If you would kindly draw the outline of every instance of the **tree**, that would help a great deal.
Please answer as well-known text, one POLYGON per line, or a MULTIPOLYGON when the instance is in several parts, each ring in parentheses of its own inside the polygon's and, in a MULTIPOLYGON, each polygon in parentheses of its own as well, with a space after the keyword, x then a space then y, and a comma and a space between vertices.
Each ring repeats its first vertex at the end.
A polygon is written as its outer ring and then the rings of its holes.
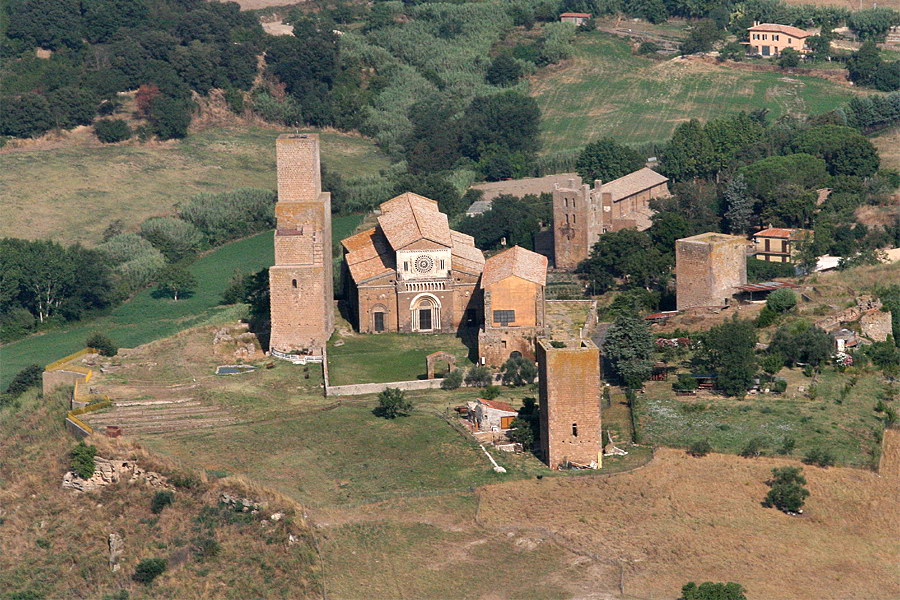
POLYGON ((97 121, 94 125, 94 132, 98 139, 103 143, 114 143, 126 140, 130 138, 132 133, 128 124, 125 120, 119 119, 106 119, 97 121))
POLYGON ((493 380, 490 370, 485 366, 479 365, 475 365, 468 370, 465 376, 465 382, 467 386, 474 387, 484 387, 490 385, 493 380))
POLYGON ((534 442, 535 436, 531 423, 527 420, 517 416, 510 424, 511 430, 507 432, 507 438, 513 442, 521 444, 526 451, 531 448, 534 442))
POLYGON ((187 134, 189 124, 190 126, 192 109, 190 101, 164 96, 159 96, 151 101, 149 117, 152 125, 154 134, 162 140, 184 138, 187 134))
POLYGON ((505 54, 500 54, 493 59, 486 72, 485 76, 488 83, 497 86, 506 87, 514 84, 523 76, 522 67, 516 60, 505 54))
POLYGON ((42 376, 44 369, 40 366, 36 364, 32 364, 19 371, 13 378, 4 391, 5 394, 17 397, 30 388, 40 386, 42 382, 42 376))
POLYGON ((487 249, 497 248, 505 238, 507 246, 519 245, 529 249, 534 248, 533 235, 540 230, 540 223, 550 223, 551 217, 549 199, 529 195, 519 199, 508 195, 502 195, 492 200, 492 209, 480 215, 463 219, 457 227, 459 231, 473 236, 477 247, 487 249))
POLYGON ((819 250, 819 244, 815 242, 815 237, 806 232, 795 244, 796 253, 794 261, 798 271, 803 274, 807 275, 813 273, 818 263, 818 258, 821 253, 819 250))
POLYGON ((671 268, 671 261, 669 257, 662 255, 654 245, 647 233, 630 228, 602 235, 592 249, 589 258, 579 264, 576 271, 591 284, 593 293, 603 293, 614 285, 617 278, 623 280, 623 287, 662 287, 668 279, 671 268))
POLYGON ((773 478, 766 483, 771 487, 763 504, 768 507, 774 507, 788 513, 797 513, 802 507, 810 492, 803 486, 807 483, 802 474, 802 469, 795 467, 785 467, 772 469, 773 478))
POLYGON ((681 591, 682 597, 678 600, 747 600, 744 589, 741 585, 732 582, 722 583, 705 582, 699 585, 693 582, 690 582, 683 586, 681 591))
POLYGON ((441 389, 448 390, 454 390, 459 388, 463 382, 463 372, 459 369, 454 369, 443 378, 441 382, 441 389))
POLYGON ((726 395, 742 397, 751 386, 756 372, 755 348, 757 341, 756 330, 751 320, 737 320, 736 318, 712 328, 699 336, 701 341, 700 348, 695 359, 701 366, 717 375, 716 387, 726 395))
POLYGON ((858 35, 860 39, 872 41, 883 41, 891 27, 895 25, 900 25, 900 15, 895 11, 888 8, 872 8, 851 12, 847 20, 848 27, 858 35))
POLYGON ((640 389, 644 382, 651 377, 653 364, 654 340, 646 320, 639 315, 632 312, 619 315, 609 329, 603 347, 603 351, 613 370, 629 389, 640 389))
POLYGON ((109 337, 99 332, 95 332, 88 337, 85 342, 85 346, 89 348, 94 348, 102 356, 111 357, 117 355, 118 349, 109 337))
POLYGON ((725 216, 730 232, 737 235, 746 234, 750 229, 754 215, 755 200, 748 195, 746 182, 744 176, 738 173, 727 184, 724 196, 727 208, 725 216))
POLYGON ((393 194, 397 195, 408 192, 413 192, 431 199, 437 201, 439 210, 451 217, 456 216, 467 208, 455 186, 440 174, 434 173, 423 176, 417 176, 410 173, 404 173, 394 180, 393 194))
POLYGON ((503 384, 517 387, 533 383, 537 375, 537 368, 533 361, 521 356, 509 358, 501 367, 502 379, 503 384))
POLYGON ((808 37, 806 44, 810 51, 810 57, 816 61, 822 61, 829 60, 831 56, 831 43, 830 38, 824 35, 816 35, 808 37))
POLYGON ((723 47, 719 52, 719 60, 725 60, 742 61, 746 53, 745 45, 744 46, 738 42, 730 42, 723 47))
POLYGON ((783 68, 795 68, 799 66, 801 57, 800 53, 792 48, 785 48, 781 53, 777 61, 779 66, 783 68))
POLYGON ((539 149, 539 132, 540 110, 535 99, 513 91, 507 91, 490 96, 474 98, 464 113, 463 120, 466 126, 461 135, 461 149, 463 154, 474 160, 478 160, 483 149, 493 144, 505 147, 513 152, 521 151, 531 155, 539 149))
POLYGON ((68 128, 78 125, 87 125, 91 123, 96 114, 99 100, 95 94, 89 89, 68 86, 59 88, 47 94, 47 99, 57 127, 62 128, 68 128))
POLYGON ((665 174, 677 181, 682 181, 708 175, 713 171, 714 160, 714 149, 706 131, 695 118, 686 123, 682 123, 678 126, 662 154, 662 168, 665 174))
POLYGON ((608 182, 619 178, 643 167, 645 161, 639 152, 627 146, 620 144, 611 138, 607 137, 588 144, 579 155, 576 161, 576 170, 585 183, 591 184, 596 180, 608 182))
POLYGON ((680 43, 678 52, 682 55, 686 55, 710 51, 713 47, 714 43, 722 38, 723 32, 710 20, 702 20, 694 25, 691 29, 689 36, 680 43))
POLYGON ((701 457, 705 456, 712 451, 712 447, 710 443, 707 439, 693 441, 688 448, 688 454, 695 457, 701 457))
POLYGON ((404 146, 408 167, 411 173, 424 174, 451 169, 461 156, 459 145, 460 129, 455 107, 448 103, 432 99, 418 102, 412 105, 408 113, 412 126, 412 130, 404 146))
POLYGON ((795 291, 785 288, 781 288, 770 293, 766 300, 766 306, 777 313, 783 313, 791 310, 797 305, 797 297, 795 291))
POLYGON ((863 43, 859 50, 853 53, 847 61, 847 69, 850 80, 859 85, 871 85, 874 81, 877 72, 881 64, 880 51, 874 41, 869 40, 863 43))
POLYGON ((15 137, 33 137, 49 131, 54 126, 54 118, 48 102, 44 96, 33 93, 25 93, 15 96, 6 96, 0 99, 0 135, 7 135, 15 137))
POLYGON ((376 410, 377 415, 389 419, 394 419, 400 416, 407 416, 413 408, 412 403, 405 398, 405 393, 401 390, 397 388, 388 388, 378 394, 378 401, 379 405, 376 410))
POLYGON ((182 296, 192 293, 197 284, 196 278, 185 267, 175 264, 170 264, 163 268, 157 276, 158 290, 162 293, 171 297, 176 301, 182 296))
POLYGON ((877 151, 869 140, 853 128, 841 125, 823 124, 806 129, 799 133, 793 141, 792 146, 795 151, 816 156, 825 160, 830 174, 836 176, 844 175, 851 176, 868 177, 877 172, 880 162, 877 151))
POLYGON ((95 469, 95 462, 94 458, 97 453, 96 446, 86 444, 81 440, 73 449, 71 453, 71 469, 75 474, 84 479, 90 478, 93 474, 95 469))
POLYGON ((193 255, 198 251, 202 242, 202 236, 200 232, 193 224, 178 218, 168 217, 151 217, 143 222, 141 226, 141 236, 148 241, 164 255, 170 262, 176 262, 193 255))
POLYGON ((769 347, 769 352, 781 354, 789 366, 793 366, 800 362, 816 367, 826 362, 832 354, 833 342, 831 337, 824 330, 805 320, 801 320, 781 326, 777 329, 769 347))

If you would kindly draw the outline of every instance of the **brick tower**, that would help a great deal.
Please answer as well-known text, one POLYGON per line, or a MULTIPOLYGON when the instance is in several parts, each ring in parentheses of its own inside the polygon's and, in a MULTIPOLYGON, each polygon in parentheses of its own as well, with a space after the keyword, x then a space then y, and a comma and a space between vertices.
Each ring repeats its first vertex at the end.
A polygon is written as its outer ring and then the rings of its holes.
POLYGON ((710 232, 676 240, 676 302, 678 311, 700 307, 727 305, 736 291, 736 286, 747 284, 746 260, 749 241, 742 237, 710 232))
POLYGON ((536 350, 539 372, 539 393, 541 436, 540 443, 544 459, 551 468, 570 462, 586 465, 594 464, 599 468, 602 462, 601 418, 600 411, 600 351, 591 340, 570 340, 563 342, 564 347, 554 347, 550 340, 540 338, 537 343, 536 350))
POLYGON ((320 357, 334 327, 332 264, 332 244, 330 194, 321 190, 319 142, 318 134, 282 134, 276 141, 278 196, 276 207, 277 227, 275 235, 275 266, 270 268, 271 326, 270 349, 285 352, 299 350, 320 357))

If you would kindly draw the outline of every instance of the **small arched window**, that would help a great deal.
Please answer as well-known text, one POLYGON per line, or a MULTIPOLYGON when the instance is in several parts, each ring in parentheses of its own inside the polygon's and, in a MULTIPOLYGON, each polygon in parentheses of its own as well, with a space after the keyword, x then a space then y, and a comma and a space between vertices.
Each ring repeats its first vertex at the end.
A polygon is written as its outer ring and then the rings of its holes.
POLYGON ((576 437, 578 436, 578 432, 577 423, 573 423, 572 426, 572 434, 575 438, 576 437))
POLYGON ((297 279, 293 279, 292 282, 292 287, 297 289, 298 285, 297 279))

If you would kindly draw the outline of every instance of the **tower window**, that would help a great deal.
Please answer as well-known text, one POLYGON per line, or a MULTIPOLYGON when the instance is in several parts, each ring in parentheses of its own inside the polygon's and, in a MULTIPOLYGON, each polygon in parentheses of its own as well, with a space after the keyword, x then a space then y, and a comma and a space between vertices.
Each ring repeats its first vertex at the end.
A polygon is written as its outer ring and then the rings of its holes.
POLYGON ((298 286, 297 280, 295 279, 293 279, 292 282, 292 286, 293 288, 297 288, 298 286))
POLYGON ((577 423, 573 423, 572 426, 572 434, 575 438, 576 437, 578 436, 578 432, 577 423))

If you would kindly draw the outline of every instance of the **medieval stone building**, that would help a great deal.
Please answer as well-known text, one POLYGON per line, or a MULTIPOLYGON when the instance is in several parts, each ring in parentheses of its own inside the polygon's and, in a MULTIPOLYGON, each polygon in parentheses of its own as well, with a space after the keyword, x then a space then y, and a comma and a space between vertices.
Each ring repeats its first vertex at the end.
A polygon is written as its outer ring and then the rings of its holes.
POLYGON ((544 459, 552 469, 570 463, 600 467, 602 463, 602 451, 600 393, 600 351, 591 340, 570 340, 563 342, 555 342, 542 338, 537 341, 536 349, 539 372, 540 445, 544 459))
POLYGON ((433 333, 454 332, 464 325, 476 326, 481 320, 481 299, 478 290, 478 281, 484 266, 484 256, 475 245, 472 237, 450 229, 447 216, 439 211, 437 202, 412 193, 405 193, 381 204, 376 226, 343 240, 346 295, 355 324, 360 332, 367 333, 388 331, 433 333))
POLYGON ((333 287, 331 249, 332 244, 330 194, 321 190, 319 142, 317 134, 286 134, 279 136, 276 142, 278 199, 276 206, 275 265, 269 269, 271 306, 270 310, 271 324, 270 348, 275 352, 298 352, 320 357, 334 327, 333 287))
POLYGON ((727 305, 736 291, 736 286, 747 284, 747 267, 746 262, 750 244, 746 238, 710 232, 676 240, 676 301, 678 311, 694 308, 727 305))
POLYGON ((572 270, 587 257, 602 233, 629 228, 635 228, 642 231, 650 227, 652 212, 649 206, 649 200, 668 196, 667 178, 648 168, 643 168, 606 184, 598 180, 592 189, 587 184, 579 186, 573 178, 566 187, 559 187, 553 191, 553 217, 554 263, 557 269, 572 270))
POLYGON ((545 322, 545 289, 548 258, 517 245, 488 259, 485 263, 480 285, 482 294, 484 322, 478 338, 479 355, 485 365, 499 366, 512 356, 523 356, 535 360, 535 338, 543 334, 545 322))

